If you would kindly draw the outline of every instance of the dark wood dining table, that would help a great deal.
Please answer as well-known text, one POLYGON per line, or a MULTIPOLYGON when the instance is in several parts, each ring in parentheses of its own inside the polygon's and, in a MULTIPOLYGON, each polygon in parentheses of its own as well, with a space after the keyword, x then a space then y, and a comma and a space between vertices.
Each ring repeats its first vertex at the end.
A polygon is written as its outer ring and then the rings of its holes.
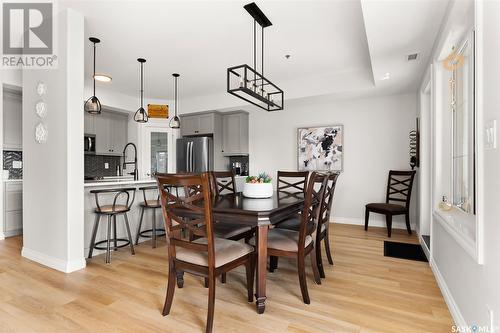
POLYGON ((270 226, 279 222, 297 213, 302 210, 304 203, 304 197, 302 193, 290 195, 275 192, 271 198, 264 198, 258 199, 245 197, 241 193, 222 195, 215 198, 213 204, 212 208, 214 220, 218 223, 226 223, 247 225, 256 228, 256 243, 255 241, 257 255, 256 274, 256 308, 258 313, 261 314, 265 312, 266 294, 267 256, 267 251, 268 231, 270 226))

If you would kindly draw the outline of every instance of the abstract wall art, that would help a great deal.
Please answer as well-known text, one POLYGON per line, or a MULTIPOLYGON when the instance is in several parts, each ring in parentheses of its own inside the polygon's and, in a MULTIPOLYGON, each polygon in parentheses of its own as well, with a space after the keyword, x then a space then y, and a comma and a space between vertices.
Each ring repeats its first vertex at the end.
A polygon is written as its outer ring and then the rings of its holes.
POLYGON ((303 171, 343 171, 343 125, 332 125, 330 126, 300 128, 298 130, 298 170, 303 171))

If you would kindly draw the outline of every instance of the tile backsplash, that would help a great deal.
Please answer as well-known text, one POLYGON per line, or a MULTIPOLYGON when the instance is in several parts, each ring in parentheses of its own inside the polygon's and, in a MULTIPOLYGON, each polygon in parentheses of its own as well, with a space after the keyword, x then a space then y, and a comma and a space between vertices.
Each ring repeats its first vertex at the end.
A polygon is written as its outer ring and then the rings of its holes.
POLYGON ((119 156, 90 155, 84 155, 85 165, 85 177, 95 177, 116 176, 117 172, 116 171, 121 162, 121 157, 119 156), (109 168, 105 170, 105 163, 108 163, 109 168))
POLYGON ((4 170, 8 170, 9 172, 9 179, 22 179, 23 177, 22 160, 22 151, 10 151, 4 150, 3 153, 3 166, 4 170), (14 168, 14 162, 19 162, 21 167, 19 168, 14 168))

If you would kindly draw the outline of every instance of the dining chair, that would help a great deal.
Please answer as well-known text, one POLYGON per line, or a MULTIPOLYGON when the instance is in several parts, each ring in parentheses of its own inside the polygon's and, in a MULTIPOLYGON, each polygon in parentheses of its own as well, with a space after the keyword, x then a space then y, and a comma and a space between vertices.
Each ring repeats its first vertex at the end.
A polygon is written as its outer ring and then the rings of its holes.
POLYGON ((388 233, 388 237, 391 237, 392 225, 392 217, 396 215, 405 215, 406 226, 409 234, 412 234, 410 224, 409 211, 412 187, 415 174, 415 171, 400 171, 390 170, 388 178, 386 197, 386 203, 370 203, 366 205, 365 212, 365 230, 368 229, 369 216, 370 212, 382 214, 386 215, 386 222, 388 233), (405 205, 389 203, 392 202, 401 202, 405 205))
POLYGON ((321 250, 321 241, 323 241, 325 247, 325 251, 329 264, 333 266, 333 259, 331 254, 329 236, 330 217, 332 209, 334 194, 337 181, 340 174, 341 173, 333 172, 328 174, 324 192, 318 220, 316 236, 316 255, 319 271, 321 278, 325 278, 325 274, 323 264, 321 250))
MULTIPOLYGON (((244 264, 246 271, 248 301, 253 302, 254 258, 254 248, 248 244, 214 237, 212 213, 212 201, 210 187, 210 177, 208 173, 202 174, 160 174, 156 175, 158 187, 161 191, 161 203, 165 224, 169 262, 167 292, 164 307, 162 313, 165 317, 170 313, 175 289, 176 280, 186 272, 208 278, 208 310, 206 328, 206 332, 212 332, 214 316, 216 277, 244 264), (165 190, 166 186, 182 187, 192 195, 179 196, 165 190), (183 230, 188 230, 200 237, 193 240, 189 237, 183 237, 183 230), (193 219, 184 219, 178 215, 190 214, 193 219)), ((182 282, 178 287, 183 288, 182 282)))
POLYGON ((307 186, 307 182, 309 174, 309 171, 297 171, 299 172, 291 171, 277 171, 277 192, 278 196, 282 199, 299 195, 305 194, 307 186))
MULTIPOLYGON (((243 239, 247 242, 254 235, 254 231, 251 227, 239 224, 220 223, 216 221, 214 225, 214 233, 215 237, 233 240, 237 241, 243 239)), ((226 194, 236 194, 235 179, 235 175, 233 171, 215 171, 210 173, 211 177, 212 196, 218 196, 226 194)), ((226 274, 224 273, 221 277, 221 282, 226 284, 226 274)))
MULTIPOLYGON (((296 258, 298 266, 298 273, 301 292, 304 303, 310 304, 310 298, 308 293, 305 269, 305 256, 310 255, 315 282, 321 285, 321 281, 316 261, 315 242, 313 235, 315 228, 307 228, 310 223, 315 227, 317 222, 321 200, 327 178, 316 172, 312 172, 306 190, 303 213, 301 215, 301 221, 299 231, 277 228, 269 229, 268 236, 268 247, 267 251, 269 256, 280 257, 296 258), (318 190, 314 186, 321 178, 321 185, 318 190)), ((255 245, 255 236, 250 241, 250 245, 255 245)))

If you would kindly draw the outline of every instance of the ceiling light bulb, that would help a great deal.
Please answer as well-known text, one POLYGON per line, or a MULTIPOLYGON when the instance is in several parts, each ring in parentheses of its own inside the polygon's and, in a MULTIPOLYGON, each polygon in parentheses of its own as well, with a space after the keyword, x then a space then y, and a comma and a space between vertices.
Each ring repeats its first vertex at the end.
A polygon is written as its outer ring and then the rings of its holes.
POLYGON ((93 76, 95 80, 102 82, 110 82, 112 81, 112 77, 108 75, 99 73, 97 73, 93 76))

